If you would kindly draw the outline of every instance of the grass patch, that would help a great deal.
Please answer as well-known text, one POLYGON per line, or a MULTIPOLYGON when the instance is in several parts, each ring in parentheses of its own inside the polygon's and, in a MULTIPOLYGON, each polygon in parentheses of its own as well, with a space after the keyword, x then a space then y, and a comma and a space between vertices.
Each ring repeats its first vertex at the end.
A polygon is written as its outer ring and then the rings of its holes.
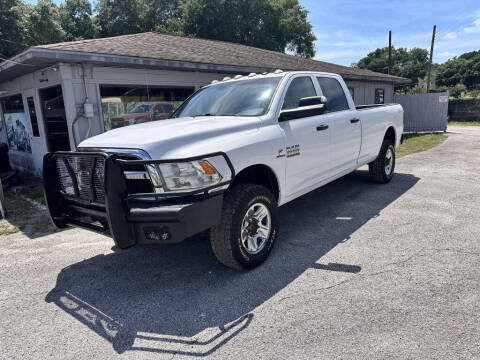
POLYGON ((4 192, 7 215, 6 219, 0 220, 0 236, 12 234, 20 232, 28 237, 32 238, 56 231, 49 217, 46 208, 32 203, 32 200, 37 203, 45 205, 43 187, 41 179, 27 173, 20 173, 19 176, 21 184, 10 188, 4 192))
POLYGON ((17 227, 11 224, 7 221, 3 219, 4 220, 0 220, 0 236, 3 235, 7 235, 16 233, 20 231, 21 230, 17 227))
POLYGON ((447 135, 443 134, 413 134, 409 135, 405 135, 404 142, 397 148, 396 153, 397 158, 399 158, 411 154, 419 152, 425 151, 439 145, 447 139, 447 135))
POLYGON ((452 121, 447 123, 449 124, 447 125, 456 126, 480 126, 480 121, 463 122, 457 121, 452 121))
POLYGON ((17 190, 17 193, 37 202, 41 204, 45 205, 43 186, 41 185, 35 185, 31 186, 28 186, 22 187, 17 190))
MULTIPOLYGON (((49 218, 47 210, 36 207, 22 195, 20 195, 20 191, 15 192, 11 189, 5 192, 5 206, 7 213, 7 218, 0 221, 0 235, 12 234, 20 231, 29 237, 34 237, 55 231, 55 229, 49 218)), ((38 191, 36 189, 33 194, 38 195, 38 191)))

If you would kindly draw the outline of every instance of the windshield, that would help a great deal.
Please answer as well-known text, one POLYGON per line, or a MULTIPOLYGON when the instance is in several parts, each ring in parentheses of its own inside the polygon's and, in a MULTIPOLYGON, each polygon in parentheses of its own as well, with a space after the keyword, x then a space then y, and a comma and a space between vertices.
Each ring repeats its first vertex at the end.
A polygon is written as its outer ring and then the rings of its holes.
POLYGON ((201 89, 179 107, 172 117, 189 117, 205 115, 211 116, 215 115, 220 116, 224 115, 239 116, 259 116, 265 114, 267 110, 277 85, 282 77, 269 77, 267 78, 253 79, 221 83, 201 89))
POLYGON ((152 106, 152 104, 140 104, 142 105, 138 105, 131 110, 130 113, 148 113, 150 110, 152 106))

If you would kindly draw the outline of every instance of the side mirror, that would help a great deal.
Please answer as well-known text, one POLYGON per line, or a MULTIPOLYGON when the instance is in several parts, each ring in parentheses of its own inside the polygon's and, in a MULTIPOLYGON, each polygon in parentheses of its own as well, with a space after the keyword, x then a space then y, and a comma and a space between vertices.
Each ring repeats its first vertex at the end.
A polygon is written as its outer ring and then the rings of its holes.
POLYGON ((292 120, 301 118, 305 118, 324 114, 327 109, 325 104, 316 104, 318 105, 313 105, 300 107, 292 109, 282 110, 280 112, 278 121, 280 122, 292 120))
POLYGON ((299 107, 309 106, 316 105, 326 105, 327 101, 327 98, 324 96, 313 96, 311 97, 305 97, 300 99, 299 102, 299 107))

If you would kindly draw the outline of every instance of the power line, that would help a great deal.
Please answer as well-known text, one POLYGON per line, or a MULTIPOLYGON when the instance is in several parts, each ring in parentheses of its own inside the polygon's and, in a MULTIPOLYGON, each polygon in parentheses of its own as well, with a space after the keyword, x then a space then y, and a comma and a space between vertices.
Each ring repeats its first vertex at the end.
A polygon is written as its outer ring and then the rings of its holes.
MULTIPOLYGON (((0 60, 6 62, 10 62, 15 64, 29 67, 33 67, 34 65, 25 64, 11 60, 5 57, 1 57, 6 55, 0 53, 0 60)), ((21 45, 26 47, 30 46, 19 42, 17 42, 2 38, 0 38, 0 41, 21 45)))
POLYGON ((30 67, 35 67, 35 65, 25 64, 11 60, 6 58, 0 57, 0 60, 6 62, 10 62, 18 65, 30 67))
POLYGON ((25 47, 31 46, 23 43, 22 43, 6 39, 2 38, 0 38, 0 41, 2 41, 14 44, 25 46, 27 46, 25 47))

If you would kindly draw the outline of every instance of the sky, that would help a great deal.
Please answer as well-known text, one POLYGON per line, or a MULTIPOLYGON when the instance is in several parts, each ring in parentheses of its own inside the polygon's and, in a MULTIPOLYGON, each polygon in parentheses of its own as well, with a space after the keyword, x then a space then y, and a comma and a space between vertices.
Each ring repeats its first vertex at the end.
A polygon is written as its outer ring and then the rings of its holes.
MULTIPOLYGON (((480 50, 480 0, 330 0, 326 1, 318 0, 299 0, 301 5, 309 11, 308 19, 312 23, 314 32, 317 38, 315 45, 316 52, 315 59, 349 66, 377 48, 388 46, 388 31, 392 29, 392 42, 395 47, 404 47, 408 48, 417 47, 424 48, 429 50, 430 46, 433 25, 437 24, 437 33, 434 52, 434 62, 442 63, 451 58, 472 50, 480 50)), ((30 3, 36 3, 36 0, 26 0, 30 3)), ((63 1, 53 0, 58 4, 63 1)))
POLYGON ((314 0, 300 0, 301 5, 309 11, 308 19, 312 23, 314 32, 317 38, 315 45, 316 52, 315 59, 349 66, 377 48, 388 46, 388 31, 392 29, 392 42, 395 47, 404 47, 408 48, 417 47, 430 49, 433 25, 437 24, 437 32, 434 51, 434 62, 442 63, 451 58, 472 50, 480 50, 480 0, 414 0, 332 0, 328 1, 314 0))

